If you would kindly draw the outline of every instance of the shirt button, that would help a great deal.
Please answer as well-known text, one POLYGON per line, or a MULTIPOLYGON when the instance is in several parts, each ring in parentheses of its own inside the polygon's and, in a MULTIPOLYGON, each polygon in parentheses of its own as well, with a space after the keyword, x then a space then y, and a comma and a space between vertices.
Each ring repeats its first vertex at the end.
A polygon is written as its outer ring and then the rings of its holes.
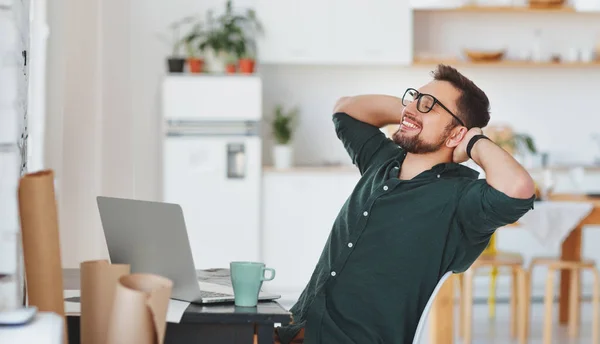
POLYGON ((363 214, 365 217, 369 214, 368 213, 367 211, 364 211, 363 214))
POLYGON ((334 271, 332 271, 331 274, 331 276, 336 276, 336 272, 334 271))
POLYGON ((440 178, 440 175, 438 173, 437 178, 440 178))
POLYGON ((350 248, 354 246, 353 245, 352 243, 348 243, 348 247, 350 248))
POLYGON ((383 185, 383 190, 386 191, 388 190, 388 186, 386 184, 384 187, 383 185))

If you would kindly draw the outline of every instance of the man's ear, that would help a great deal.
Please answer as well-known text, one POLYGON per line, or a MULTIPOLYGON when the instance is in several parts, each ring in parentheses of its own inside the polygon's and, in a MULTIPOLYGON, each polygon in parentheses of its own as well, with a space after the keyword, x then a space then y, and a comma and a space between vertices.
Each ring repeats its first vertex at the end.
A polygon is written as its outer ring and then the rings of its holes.
POLYGON ((465 127, 461 126, 453 129, 451 134, 448 139, 447 138, 446 144, 448 147, 453 148, 457 147, 462 141, 466 135, 468 131, 469 130, 465 127))

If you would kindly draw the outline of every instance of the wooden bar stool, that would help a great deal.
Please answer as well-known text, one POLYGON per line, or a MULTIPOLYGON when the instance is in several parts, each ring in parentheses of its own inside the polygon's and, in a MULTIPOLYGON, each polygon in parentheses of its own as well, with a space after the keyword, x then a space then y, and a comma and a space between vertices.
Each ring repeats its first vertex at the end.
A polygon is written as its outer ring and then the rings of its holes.
MULTIPOLYGON (((530 265, 527 282, 527 294, 531 295, 531 275, 535 267, 540 266, 546 266, 548 270, 545 288, 544 305, 543 344, 551 344, 552 340, 552 318, 555 292, 554 291, 554 285, 555 273, 562 270, 569 270, 575 272, 582 270, 587 270, 593 272, 593 292, 592 305, 593 309, 592 324, 592 344, 599 344, 600 334, 600 275, 596 267, 595 262, 590 260, 576 261, 567 261, 556 258, 534 258, 530 265)), ((569 300, 569 336, 574 337, 578 336, 580 321, 579 317, 580 289, 579 273, 572 273, 569 300)), ((530 306, 528 302, 525 317, 524 328, 520 335, 524 337, 519 339, 524 342, 529 334, 530 306)))
POLYGON ((511 335, 515 338, 526 338, 522 334, 525 329, 521 324, 526 320, 526 305, 530 302, 526 299, 527 289, 527 272, 523 267, 523 258, 519 254, 503 253, 489 254, 483 253, 462 276, 462 281, 460 309, 460 331, 463 338, 463 343, 470 344, 472 340, 473 278, 477 269, 484 267, 491 267, 492 269, 507 268, 511 270, 512 282, 510 302, 511 314, 511 335))

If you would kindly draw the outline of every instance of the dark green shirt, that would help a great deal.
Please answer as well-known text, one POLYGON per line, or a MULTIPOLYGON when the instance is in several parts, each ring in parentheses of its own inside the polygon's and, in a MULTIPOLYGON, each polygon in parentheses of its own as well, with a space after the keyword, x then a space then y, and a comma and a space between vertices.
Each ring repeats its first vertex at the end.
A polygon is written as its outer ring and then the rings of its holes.
POLYGON ((377 128, 357 120, 344 113, 335 113, 333 119, 337 134, 361 174, 361 178, 337 216, 320 258, 311 278, 296 304, 292 308, 294 323, 278 330, 282 343, 288 343, 301 327, 305 327, 305 344, 392 343, 411 344, 420 316, 432 292, 442 275, 447 271, 464 272, 483 251, 496 228, 515 222, 533 207, 534 195, 529 199, 512 198, 488 185, 484 179, 479 179, 477 171, 456 163, 439 164, 410 180, 399 180, 399 173, 406 153, 377 128))

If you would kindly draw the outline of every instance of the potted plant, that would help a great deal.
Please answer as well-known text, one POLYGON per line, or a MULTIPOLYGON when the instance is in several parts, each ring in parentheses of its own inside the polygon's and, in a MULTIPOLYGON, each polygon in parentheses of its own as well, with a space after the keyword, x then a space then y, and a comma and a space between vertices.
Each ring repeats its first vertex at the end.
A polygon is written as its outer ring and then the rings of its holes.
POLYGON ((240 71, 246 72, 254 72, 254 58, 250 58, 251 49, 254 45, 253 36, 258 32, 262 32, 262 28, 256 19, 256 15, 252 9, 248 9, 244 15, 234 13, 232 2, 230 0, 226 2, 225 12, 216 18, 211 10, 207 12, 207 30, 205 38, 201 44, 200 49, 210 51, 211 63, 214 67, 212 70, 232 72, 234 68, 231 63, 240 59, 240 71))
POLYGON ((199 73, 203 72, 204 63, 203 52, 195 42, 203 37, 202 27, 202 23, 196 23, 189 32, 184 39, 184 42, 187 54, 187 60, 189 71, 192 73, 199 73))
POLYGON ((275 140, 275 144, 273 148, 273 156, 275 169, 285 169, 291 167, 292 164, 293 154, 291 143, 293 136, 293 129, 294 121, 298 114, 298 108, 294 108, 286 112, 281 104, 275 107, 274 117, 272 123, 272 132, 275 140))
POLYGON ((238 19, 242 32, 239 42, 236 46, 236 51, 238 55, 239 71, 245 74, 252 74, 255 70, 257 50, 256 40, 256 36, 263 33, 263 28, 253 9, 248 9, 245 14, 245 16, 238 17, 238 19))
POLYGON ((206 28, 203 39, 201 41, 198 46, 201 51, 205 52, 206 64, 211 72, 226 72, 227 59, 233 54, 233 45, 230 32, 228 32, 226 28, 220 24, 220 20, 213 16, 213 13, 210 9, 207 13, 206 28))
POLYGON ((185 24, 191 23, 195 18, 192 16, 184 17, 184 18, 169 25, 169 28, 171 32, 169 36, 162 35, 158 36, 166 43, 171 47, 171 54, 167 58, 167 65, 169 73, 183 73, 186 59, 180 53, 182 41, 180 34, 181 26, 185 24))

